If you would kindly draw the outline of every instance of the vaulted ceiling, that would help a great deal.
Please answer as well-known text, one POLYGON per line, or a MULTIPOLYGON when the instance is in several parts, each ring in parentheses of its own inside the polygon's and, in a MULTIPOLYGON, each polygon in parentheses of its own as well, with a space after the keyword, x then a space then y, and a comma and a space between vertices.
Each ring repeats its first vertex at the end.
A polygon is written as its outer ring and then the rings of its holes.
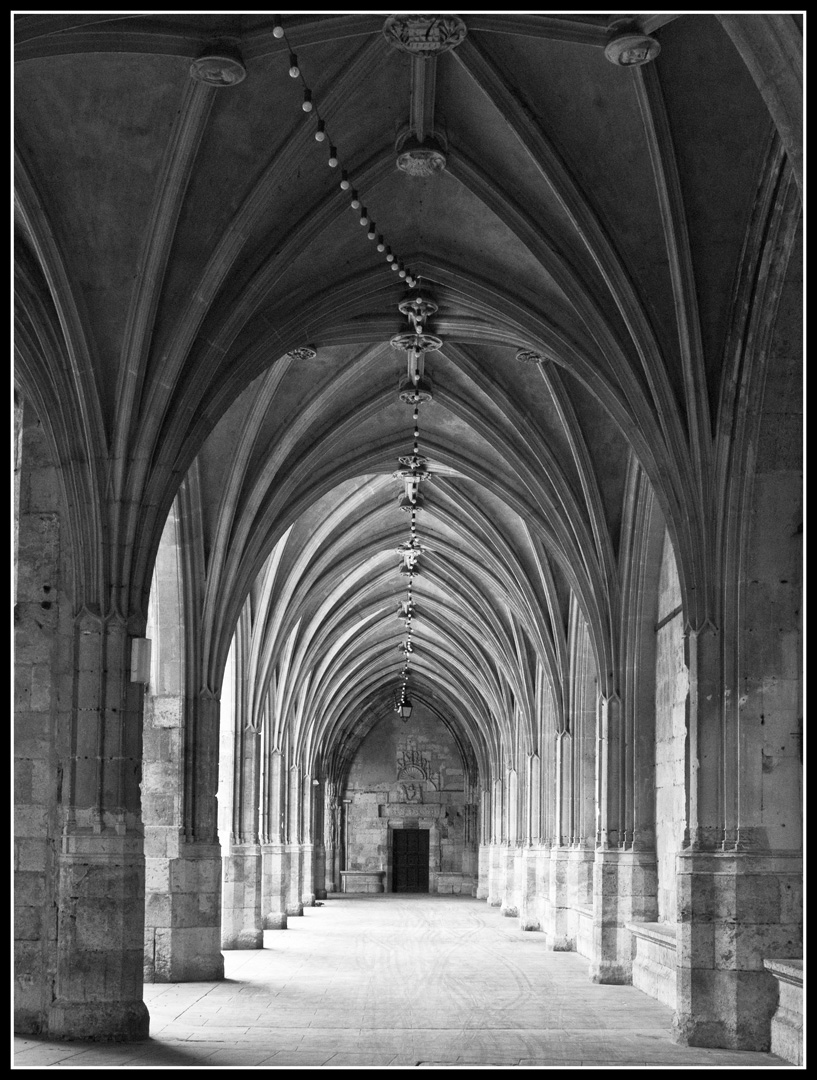
MULTIPOLYGON (((283 39, 267 15, 18 16, 16 80, 18 323, 21 383, 47 421, 73 480, 72 504, 83 553, 76 568, 86 596, 116 594, 125 609, 144 606, 162 526, 182 480, 188 478, 205 576, 201 601, 201 680, 217 685, 241 607, 251 599, 257 694, 272 684, 283 716, 303 718, 305 741, 338 736, 390 707, 399 684, 405 628, 396 611, 406 591, 396 547, 408 538, 409 516, 398 509, 397 458, 412 451, 412 408, 396 396, 407 358, 389 340, 409 327, 397 307, 409 289, 368 236, 339 181, 344 169, 380 236, 438 307, 425 328, 444 343, 425 357, 434 400, 419 407, 419 444, 431 474, 416 521, 423 552, 415 583, 411 691, 485 751, 506 737, 507 717, 532 718, 537 696, 549 691, 560 710, 571 594, 589 623, 602 681, 615 678, 623 514, 636 461, 650 480, 670 529, 687 591, 707 562, 701 543, 718 498, 716 459, 732 365, 736 297, 763 195, 796 170, 785 106, 758 76, 766 25, 708 15, 642 16, 641 27, 661 45, 658 57, 644 66, 619 67, 604 55, 612 15, 464 15, 467 34, 457 46, 423 61, 386 39, 382 14, 283 16, 283 39), (396 168, 396 142, 411 123, 436 133, 446 167, 423 177, 396 168), (241 58, 246 78, 221 87, 191 78, 191 61, 209 53, 241 58), (297 52, 300 77, 290 78, 290 51, 297 52), (321 118, 330 139, 314 139, 321 118), (306 86, 315 108, 302 110, 306 86)), ((799 37, 794 17, 779 15, 778 40, 799 37)))

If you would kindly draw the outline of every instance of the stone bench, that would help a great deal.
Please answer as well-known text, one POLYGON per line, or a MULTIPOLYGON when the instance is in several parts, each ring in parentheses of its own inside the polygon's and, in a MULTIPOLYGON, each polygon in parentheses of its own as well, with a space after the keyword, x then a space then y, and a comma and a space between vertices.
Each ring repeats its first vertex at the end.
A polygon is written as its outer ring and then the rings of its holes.
POLYGON ((632 985, 675 1011, 676 1005, 676 944, 677 928, 675 923, 628 923, 625 928, 632 933, 635 947, 632 969, 632 985))
POLYGON ((342 893, 382 893, 384 889, 383 880, 385 876, 385 871, 347 870, 340 871, 342 881, 342 893))
POLYGON ((802 1065, 803 1037, 803 959, 764 959, 764 968, 774 976, 778 984, 778 1006, 771 1022, 771 1052, 787 1061, 797 1065, 802 1065))

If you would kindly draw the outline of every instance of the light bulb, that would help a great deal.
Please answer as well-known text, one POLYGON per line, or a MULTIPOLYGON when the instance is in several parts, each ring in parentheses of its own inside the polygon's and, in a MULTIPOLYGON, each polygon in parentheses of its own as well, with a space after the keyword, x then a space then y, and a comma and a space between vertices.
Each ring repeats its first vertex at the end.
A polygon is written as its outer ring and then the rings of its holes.
POLYGON ((386 247, 382 235, 379 235, 378 238, 377 248, 378 252, 384 252, 386 247))
POLYGON ((361 211, 360 222, 361 226, 366 226, 369 224, 369 220, 366 209, 364 206, 361 211))
POLYGON ((341 190, 348 190, 350 187, 350 182, 348 179, 347 170, 342 170, 340 185, 341 190))
POLYGON ((392 262, 391 265, 391 269, 395 271, 399 270, 398 269, 398 265, 396 262, 392 262))
POLYGON ((277 39, 283 38, 284 34, 284 30, 281 24, 281 19, 280 15, 273 15, 273 36, 277 39))
POLYGON ((304 99, 302 104, 302 108, 304 112, 311 112, 313 108, 311 97, 311 91, 307 88, 305 88, 304 93, 304 99))
POLYGON ((405 278, 406 276, 406 271, 402 269, 401 269, 398 276, 401 278, 405 278))
POLYGON ((289 73, 292 78, 298 78, 300 72, 296 54, 290 52, 290 64, 289 73))
POLYGON ((326 137, 325 128, 325 124, 323 120, 319 118, 317 126, 317 129, 315 133, 315 137, 316 141, 320 142, 325 141, 326 137))
POLYGON ((369 240, 375 240, 376 234, 374 223, 371 223, 367 236, 369 240))
POLYGON ((351 206, 354 210, 360 208, 361 204, 357 191, 353 189, 352 194, 351 206))
POLYGON ((391 249, 387 247, 386 250, 386 260, 390 263, 394 263, 395 257, 391 251, 391 249))
POLYGON ((333 168, 337 167, 338 163, 337 151, 335 147, 330 145, 329 151, 328 165, 333 168))

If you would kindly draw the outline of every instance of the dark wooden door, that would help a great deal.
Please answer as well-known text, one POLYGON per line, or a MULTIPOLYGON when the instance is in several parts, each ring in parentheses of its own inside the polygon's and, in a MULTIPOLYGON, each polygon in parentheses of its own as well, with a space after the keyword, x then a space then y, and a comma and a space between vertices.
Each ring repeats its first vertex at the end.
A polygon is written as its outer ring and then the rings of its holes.
POLYGON ((429 893, 429 831, 418 829, 395 829, 393 833, 393 892, 406 892, 429 893))

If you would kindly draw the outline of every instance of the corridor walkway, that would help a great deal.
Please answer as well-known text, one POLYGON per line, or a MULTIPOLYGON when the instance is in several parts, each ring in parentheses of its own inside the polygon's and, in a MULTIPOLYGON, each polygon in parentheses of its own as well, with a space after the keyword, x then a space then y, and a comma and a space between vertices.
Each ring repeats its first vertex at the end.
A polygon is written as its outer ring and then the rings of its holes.
POLYGON ((673 1044, 670 1037, 671 1011, 629 986, 600 986, 588 981, 586 960, 576 954, 548 952, 543 934, 523 932, 482 901, 460 897, 337 896, 291 920, 288 932, 267 932, 264 951, 225 952, 226 979, 220 983, 155 984, 144 987, 151 1018, 151 1038, 146 1043, 125 1045, 50 1042, 16 1038, 15 1066, 112 1067, 212 1066, 289 1067, 294 1065, 340 1067, 507 1065, 563 1068, 567 1066, 786 1066, 771 1054, 688 1048, 673 1044))

